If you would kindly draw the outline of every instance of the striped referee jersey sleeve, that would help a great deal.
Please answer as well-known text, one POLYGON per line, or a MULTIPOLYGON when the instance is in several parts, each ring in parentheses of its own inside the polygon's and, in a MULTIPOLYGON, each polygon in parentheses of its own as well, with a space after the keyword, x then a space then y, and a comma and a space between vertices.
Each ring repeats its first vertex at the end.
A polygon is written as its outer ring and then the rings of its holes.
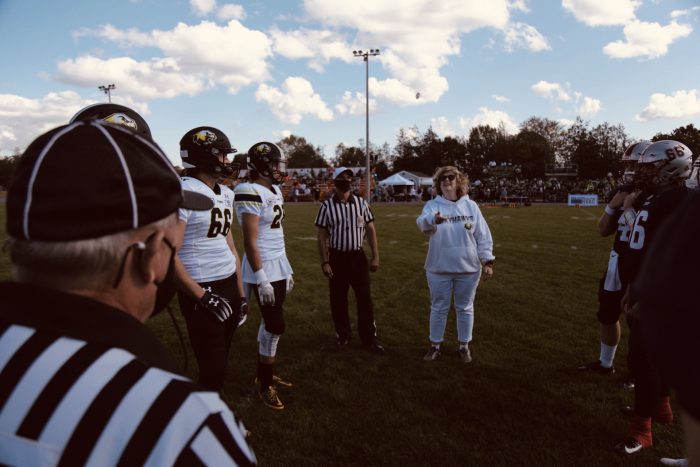
POLYGON ((204 465, 254 465, 257 460, 243 437, 243 427, 217 394, 205 391, 184 377, 147 365, 125 350, 69 338, 49 335, 23 326, 11 325, 0 335, 0 465, 173 465, 191 460, 204 465))
POLYGON ((318 227, 327 228, 328 226, 327 216, 328 208, 328 201, 322 202, 316 217, 315 221, 315 225, 318 227))

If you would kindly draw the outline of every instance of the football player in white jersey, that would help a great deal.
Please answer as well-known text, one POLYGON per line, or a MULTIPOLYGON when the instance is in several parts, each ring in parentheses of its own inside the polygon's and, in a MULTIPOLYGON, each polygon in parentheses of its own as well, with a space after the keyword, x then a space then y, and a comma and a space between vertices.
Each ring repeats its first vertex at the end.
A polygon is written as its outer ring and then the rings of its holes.
POLYGON ((279 186, 282 182, 286 163, 283 151, 275 144, 267 142, 261 142, 252 146, 248 152, 248 169, 251 182, 239 184, 235 189, 235 206, 238 219, 243 231, 245 254, 242 263, 243 282, 254 291, 263 317, 258 333, 259 353, 257 377, 259 396, 267 406, 277 410, 283 409, 284 405, 279 398, 275 387, 292 385, 273 375, 273 369, 278 341, 285 328, 283 305, 286 295, 293 288, 292 269, 286 255, 282 223, 284 219, 283 196, 279 186))
POLYGON ((233 190, 217 182, 235 173, 238 169, 228 159, 228 155, 236 152, 226 135, 216 128, 203 126, 192 129, 183 136, 180 142, 181 156, 187 173, 182 179, 182 188, 206 195, 213 200, 215 206, 209 211, 195 211, 180 209, 178 227, 185 237, 176 262, 176 272, 180 307, 186 321, 193 350, 199 366, 199 383, 209 389, 220 392, 225 381, 229 351, 235 330, 245 318, 247 309, 240 273, 240 261, 230 230, 233 219, 233 190))

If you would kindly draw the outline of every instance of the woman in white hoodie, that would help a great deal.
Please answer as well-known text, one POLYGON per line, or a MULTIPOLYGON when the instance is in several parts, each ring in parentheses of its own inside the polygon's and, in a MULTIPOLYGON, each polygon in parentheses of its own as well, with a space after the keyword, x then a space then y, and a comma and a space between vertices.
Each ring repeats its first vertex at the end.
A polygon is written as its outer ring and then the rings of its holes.
POLYGON ((468 345, 471 340, 474 319, 473 304, 482 269, 487 278, 493 274, 494 256, 492 252, 493 242, 489 228, 478 206, 468 195, 468 178, 454 166, 445 166, 437 169, 433 178, 435 192, 438 196, 426 204, 416 222, 421 231, 430 236, 429 246, 425 266, 431 298, 430 331, 430 348, 423 360, 435 360, 440 354, 440 346, 443 340, 449 310, 454 294, 460 357, 465 364, 472 360, 468 345))

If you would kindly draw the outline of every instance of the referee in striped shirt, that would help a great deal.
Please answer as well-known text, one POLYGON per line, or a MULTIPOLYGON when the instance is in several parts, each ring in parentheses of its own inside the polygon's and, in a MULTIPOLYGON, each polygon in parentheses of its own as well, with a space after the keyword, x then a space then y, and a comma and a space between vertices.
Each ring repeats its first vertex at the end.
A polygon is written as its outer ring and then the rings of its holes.
POLYGON ((212 201, 193 192, 183 192, 174 169, 162 151, 149 139, 123 127, 90 119, 59 127, 37 138, 22 155, 7 197, 7 227, 14 282, 0 283, 0 465, 255 465, 255 456, 245 440, 243 427, 216 393, 209 392, 178 373, 176 363, 144 322, 167 305, 174 293, 174 256, 183 239, 177 234, 177 209, 211 210, 212 201))
POLYGON ((345 346, 350 342, 351 332, 348 309, 348 290, 351 286, 355 293, 357 305, 358 333, 366 349, 377 354, 384 354, 385 350, 378 340, 371 296, 369 271, 375 272, 379 265, 378 244, 373 214, 365 200, 351 193, 352 170, 342 167, 335 169, 333 176, 335 188, 334 195, 322 203, 315 221, 318 231, 317 235, 322 271, 329 278, 331 312, 336 331, 337 342, 338 346, 345 346), (369 265, 362 245, 366 236, 372 253, 369 265))

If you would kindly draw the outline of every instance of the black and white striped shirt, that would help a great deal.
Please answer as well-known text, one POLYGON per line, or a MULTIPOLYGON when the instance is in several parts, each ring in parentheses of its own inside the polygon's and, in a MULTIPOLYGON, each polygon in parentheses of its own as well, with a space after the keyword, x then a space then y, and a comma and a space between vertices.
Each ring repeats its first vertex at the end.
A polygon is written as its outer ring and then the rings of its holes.
POLYGON ((123 312, 85 298, 21 284, 0 283, 0 465, 191 465, 255 465, 255 456, 245 440, 243 427, 217 393, 206 391, 188 379, 170 370, 175 365, 150 330, 140 322, 123 312))
POLYGON ((328 229, 330 240, 330 249, 346 252, 359 250, 362 248, 366 232, 366 225, 374 221, 374 216, 369 206, 364 199, 351 194, 346 203, 336 196, 331 197, 322 203, 315 221, 315 226, 328 229))

